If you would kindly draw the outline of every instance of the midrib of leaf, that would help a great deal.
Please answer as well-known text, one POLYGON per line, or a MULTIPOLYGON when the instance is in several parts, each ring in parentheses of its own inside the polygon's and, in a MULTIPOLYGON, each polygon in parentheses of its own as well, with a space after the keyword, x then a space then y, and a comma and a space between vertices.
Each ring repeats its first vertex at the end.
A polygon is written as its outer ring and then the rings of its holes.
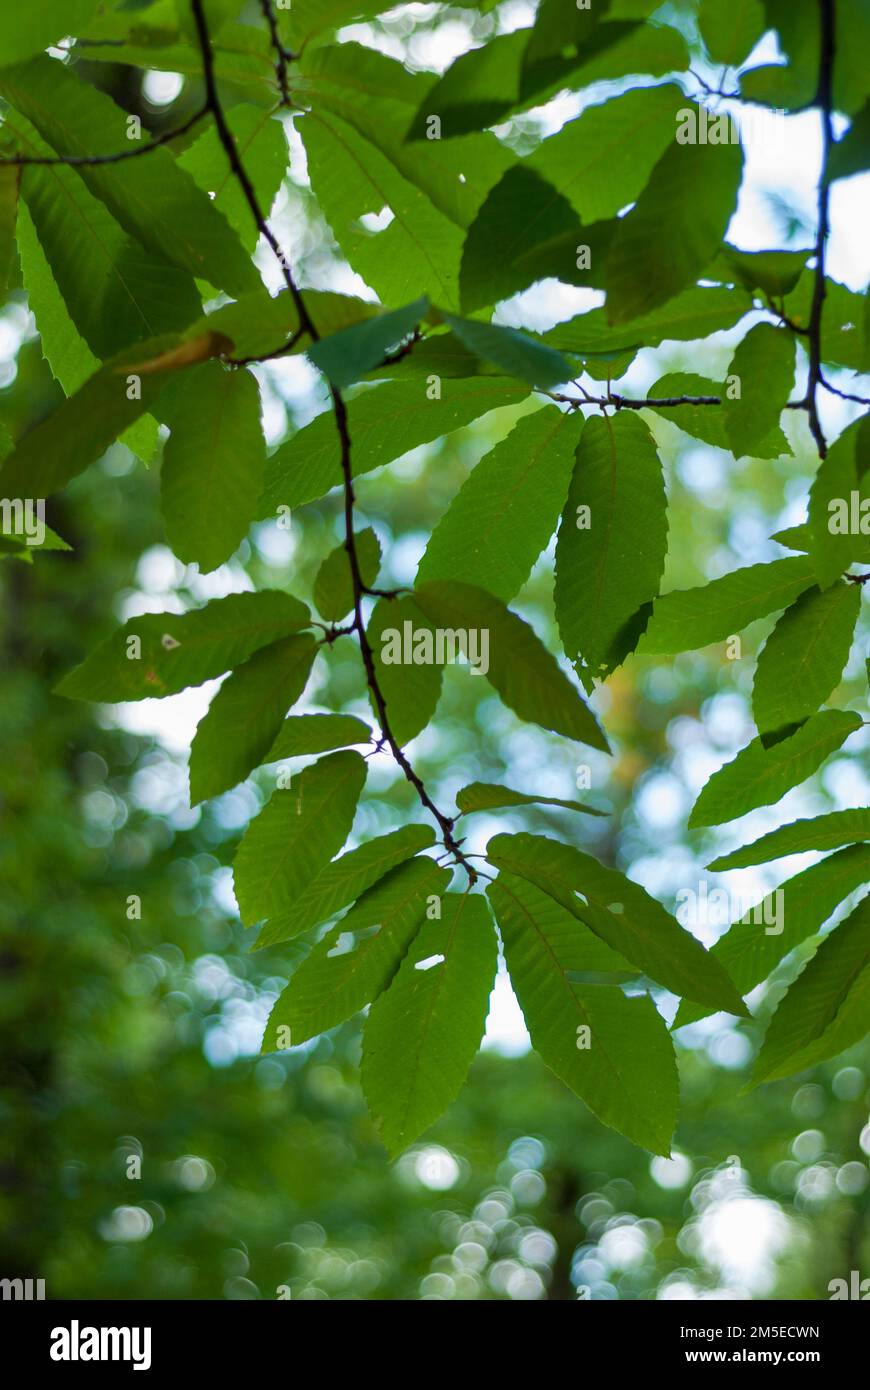
MULTIPOLYGON (((110 271, 126 293, 136 313, 141 319, 146 330, 144 337, 155 337, 155 329, 147 318, 143 309, 98 232, 91 224, 84 209, 69 193, 58 173, 55 166, 43 166, 43 171, 49 174, 60 193, 65 204, 71 208, 75 217, 89 232, 91 240, 103 252, 106 263, 110 271)), ((16 139, 24 142, 30 152, 36 155, 40 154, 40 149, 16 124, 14 131, 16 139)))
MULTIPOLYGON (((344 150, 347 155, 362 173, 365 179, 381 199, 381 207, 388 206, 406 234, 416 247, 423 260, 427 263, 441 287, 446 302, 452 302, 452 288, 444 282, 441 272, 431 260, 425 242, 421 242, 405 219, 393 205, 391 198, 384 193, 372 172, 364 166, 348 146, 340 134, 321 114, 312 110, 308 117, 318 120, 344 150)), ((362 135, 358 137, 368 144, 372 142, 362 135)), ((389 161, 389 156, 383 149, 378 150, 389 161)), ((396 168, 397 177, 404 179, 404 175, 396 168)), ((426 197, 426 202, 437 212, 430 200, 426 197)))
MULTIPOLYGON (((544 872, 544 876, 553 880, 561 888, 569 893, 573 899, 578 895, 600 910, 605 912, 609 911, 601 896, 597 895, 585 888, 581 890, 572 885, 571 881, 562 877, 557 867, 548 864, 544 872)), ((630 910, 624 913, 622 920, 628 925, 630 920, 635 933, 645 942, 649 942, 651 938, 650 933, 642 919, 630 910)), ((689 932, 684 933, 696 944, 700 946, 700 942, 689 932)), ((521 870, 508 868, 508 872, 518 873, 519 878, 524 876, 521 870)), ((595 935, 599 935, 590 924, 589 929, 593 931, 595 935)), ((508 857, 502 853, 499 857, 504 858, 508 857)), ((611 949, 618 950, 619 948, 611 947, 611 949)), ((633 884, 634 888, 640 886, 633 884)), ((605 944, 611 944, 605 940, 605 944)))
MULTIPOLYGON (((278 626, 282 626, 282 619, 274 619, 270 622, 254 623, 246 623, 242 626, 233 626, 222 628, 219 633, 210 633, 190 639, 185 638, 181 645, 185 651, 206 645, 222 641, 227 637, 235 637, 252 633, 260 633, 273 631, 278 626)), ((190 616, 186 614, 175 614, 142 615, 164 617, 170 620, 190 616)), ((190 610, 194 612, 199 612, 204 610, 190 610)))
MULTIPOLYGON (((802 762, 805 757, 819 747, 829 742, 831 735, 830 731, 826 734, 822 733, 811 743, 805 745, 799 754, 794 752, 774 768, 763 769, 754 779, 743 784, 748 789, 752 789, 768 780, 772 772, 788 771, 795 763, 802 762)), ((733 764, 724 764, 722 771, 733 764)))
MULTIPOLYGON (((309 792, 309 800, 306 806, 307 813, 313 801, 315 815, 322 811, 351 777, 357 775, 358 769, 354 762, 349 767, 344 777, 337 783, 330 782, 329 786, 322 789, 319 795, 312 797, 309 792)), ((260 878, 260 887, 270 891, 280 870, 282 870, 288 858, 296 849, 295 840, 290 840, 285 846, 284 850, 278 855, 273 863, 271 872, 260 878)))
MULTIPOLYGON (((269 707, 275 692, 271 689, 267 689, 255 704, 251 704, 246 707, 246 714, 247 722, 254 723, 269 707)), ((293 667, 294 671, 305 663, 303 661, 295 661, 293 667)), ((255 657, 260 652, 270 650, 266 647, 253 654, 255 657)), ((290 634, 295 638, 296 634, 290 634)), ((287 678, 285 669, 285 679, 287 678)))
MULTIPOLYGON (((343 985, 352 980, 366 961, 375 944, 380 941, 384 933, 384 925, 377 926, 374 932, 352 952, 354 958, 347 973, 342 980, 343 985)), ((419 894, 419 885, 415 885, 397 902, 393 911, 396 916, 419 894)), ((406 954, 413 940, 413 936, 406 949, 406 954)), ((309 1014, 317 1011, 312 1009, 307 1011, 309 1014)))
POLYGON ((798 661, 797 672, 799 676, 803 674, 807 662, 814 652, 823 634, 827 629, 828 623, 816 620, 814 633, 809 638, 805 637, 802 646, 802 653, 798 661))
MULTIPOLYGON (((604 416, 608 435, 611 462, 610 477, 610 511, 605 533, 603 555, 597 568, 594 612, 599 616, 606 577, 607 562, 612 540, 615 506, 617 461, 615 439, 610 416, 604 416)), ((597 624, 600 630, 600 622, 597 624)))
MULTIPOLYGON (((500 886, 520 909, 545 948, 562 983, 567 991, 578 1014, 584 1021, 585 1026, 593 1028, 581 998, 576 994, 551 945, 545 934, 539 928, 534 918, 522 902, 513 894, 500 875, 498 881, 500 886)), ((599 1051, 604 1057, 612 1073, 619 1082, 620 1076, 619 1070, 603 1043, 595 1036, 599 1051)))
POLYGON ((209 450, 209 458, 206 470, 204 505, 210 511, 212 496, 219 466, 219 444, 224 416, 227 409, 230 394, 228 385, 227 390, 221 393, 215 417, 209 422, 208 432, 212 440, 212 446, 209 450))
POLYGON ((444 985, 453 941, 464 911, 469 892, 468 888, 463 895, 450 928, 444 951, 444 960, 440 966, 434 966, 441 972, 431 993, 429 1005, 425 1015, 425 1021, 414 1050, 414 1060, 410 1068, 412 1083, 406 1090, 401 1112, 401 1127, 400 1132, 403 1136, 406 1130, 412 1095, 416 1092, 421 1052, 428 1035, 434 1013, 444 985))
MULTIPOLYGON (((550 446, 568 417, 566 413, 559 412, 559 417, 545 439, 539 443, 530 456, 528 464, 522 474, 504 496, 502 504, 491 516, 490 525, 478 531, 476 535, 483 540, 488 540, 496 526, 503 518, 509 506, 514 500, 516 495, 529 476, 534 470, 541 456, 550 446)), ((507 443, 510 437, 508 434, 502 442, 507 443)))

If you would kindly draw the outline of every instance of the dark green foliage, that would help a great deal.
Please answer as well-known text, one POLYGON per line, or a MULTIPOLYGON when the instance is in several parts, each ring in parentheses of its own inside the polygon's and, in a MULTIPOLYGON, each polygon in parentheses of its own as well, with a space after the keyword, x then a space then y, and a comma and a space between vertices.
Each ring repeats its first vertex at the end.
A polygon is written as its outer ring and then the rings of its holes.
MULTIPOLYGON (((201 814, 239 835, 232 875, 241 921, 291 978, 270 1013, 263 1052, 306 1044, 367 1008, 360 1074, 374 1124, 393 1155, 414 1142, 456 1097, 482 1039, 501 946, 534 1045, 548 1065, 606 1125, 666 1156, 679 1115, 676 1058, 662 995, 679 996, 678 1024, 721 1010, 746 1020, 746 999, 861 886, 867 811, 821 810, 715 859, 712 868, 739 868, 808 849, 837 851, 788 884, 794 917, 780 943, 751 940, 740 917, 711 952, 631 875, 618 816, 558 792, 558 777, 515 791, 509 761, 549 749, 558 770, 588 755, 620 795, 639 775, 623 748, 636 734, 635 684, 653 670, 682 689, 685 717, 729 677, 727 665, 705 684, 713 644, 757 646, 751 624, 768 621, 751 688, 756 735, 702 787, 687 826, 710 827, 770 805, 802 785, 866 723, 850 702, 870 521, 865 413, 830 441, 822 399, 832 371, 870 369, 870 325, 861 296, 825 268, 830 183, 867 170, 866 14, 856 0, 837 4, 835 45, 811 6, 766 0, 662 7, 646 0, 604 0, 589 9, 543 0, 531 26, 507 33, 470 5, 469 48, 437 79, 338 34, 348 22, 377 20, 385 7, 367 0, 298 0, 288 12, 204 2, 144 5, 77 3, 0 23, 0 289, 32 311, 46 364, 33 408, 11 402, 0 458, 5 570, 61 563, 105 539, 97 522, 64 532, 64 508, 85 489, 96 514, 126 471, 158 457, 165 542, 185 576, 183 603, 109 590, 80 640, 74 620, 51 675, 58 697, 112 704, 169 696, 226 676, 199 723, 189 756, 191 805, 249 786, 201 814), (725 240, 743 187, 744 151, 712 97, 698 101, 697 63, 732 71, 744 97, 774 107, 818 106, 826 138, 815 241, 750 252, 725 240), (780 534, 797 553, 742 565, 689 509, 666 420, 705 450, 724 451, 734 494, 757 487, 769 522, 800 485, 806 487, 807 521, 780 534), (183 74, 177 124, 141 131, 118 72, 183 74), (605 294, 603 303, 536 333, 513 297, 548 281, 605 294), (596 99, 554 133, 528 112, 563 91, 582 94, 599 81, 596 99), (318 398, 285 430, 275 403, 288 381, 316 368, 318 398), (646 397, 618 384, 639 355, 667 344, 646 397), (520 829, 491 837, 486 854, 455 822, 479 811, 520 829), (32 546, 15 519, 46 499, 59 524, 32 546), (759 39, 773 27, 786 62, 743 71, 759 39), (277 234, 309 219, 297 242, 301 271, 277 234), (715 363, 702 340, 730 334, 715 363), (335 293, 335 259, 355 292, 335 293), (834 143, 835 110, 853 123, 834 143), (68 55, 43 50, 72 32, 68 55), (295 163, 303 147, 310 188, 295 163)), ((828 934, 773 1014, 755 1077, 786 1076, 860 1042, 870 1025, 866 903, 828 934)))

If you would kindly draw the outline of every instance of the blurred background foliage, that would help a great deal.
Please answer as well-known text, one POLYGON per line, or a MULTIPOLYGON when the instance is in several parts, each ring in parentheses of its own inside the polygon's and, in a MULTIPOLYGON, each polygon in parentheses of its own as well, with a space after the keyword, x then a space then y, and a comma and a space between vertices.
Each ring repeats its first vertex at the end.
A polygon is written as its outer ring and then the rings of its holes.
MULTIPOLYGON (((359 1022, 282 1055, 257 1055, 267 1009, 305 949, 297 942, 252 954, 234 909, 228 865, 242 830, 274 785, 275 766, 192 814, 187 801, 186 747, 204 696, 103 711, 56 698, 51 687, 120 619, 145 610, 179 609, 223 591, 271 585, 308 597, 318 564, 341 536, 338 498, 301 510, 289 530, 258 526, 232 562, 205 580, 166 550, 159 513, 159 464, 147 472, 119 445, 50 506, 48 519, 75 550, 2 565, 0 720, 0 1180, 1 1274, 45 1277, 48 1297, 335 1299, 827 1298, 829 1280, 869 1269, 870 1044, 801 1076, 742 1093, 771 1001, 759 991, 753 1022, 715 1017, 678 1034, 683 1109, 672 1160, 653 1159, 598 1123, 526 1047, 520 1018, 503 978, 496 992, 486 1044, 458 1101, 426 1138, 390 1166, 368 1118, 358 1082, 359 1022)), ((632 658, 593 699, 616 749, 612 761, 517 722, 479 683, 450 670, 436 723, 413 744, 414 763, 443 803, 476 776, 569 797, 587 758, 592 799, 613 814, 592 824, 535 809, 498 817, 498 827, 556 832, 618 865, 673 907, 679 888, 697 888, 713 848, 742 842, 785 818, 867 801, 860 735, 776 810, 754 813, 739 830, 686 833, 685 820, 700 784, 753 735, 747 702, 753 657, 771 622, 750 628, 737 661, 717 647, 671 659, 632 658)), ((683 587, 740 565, 785 553, 767 537, 799 519, 814 460, 801 421, 789 421, 795 458, 739 464, 651 418, 666 458, 671 539, 665 587, 683 587)), ((373 523, 385 547, 386 581, 408 582, 433 524, 474 464, 520 413, 511 409, 359 482, 360 524, 373 523)), ((46 413, 57 396, 19 288, 0 315, 0 417, 16 438, 46 413)), ((305 282, 354 287, 311 208, 291 134, 294 168, 274 214, 305 282)), ((155 130, 183 119, 198 99, 195 84, 100 63, 87 74, 155 130)), ((315 374, 299 359, 260 370, 272 442, 322 408, 315 374)), ((356 649, 345 639, 320 656, 306 698, 309 708, 368 713, 356 649)), ((360 839, 419 815, 412 789, 377 757, 355 831, 360 839)), ((671 344, 641 355, 625 382, 642 387, 669 369, 717 373, 728 360, 735 334, 720 334, 704 345, 671 344)), ((538 564, 518 606, 555 650, 551 553, 538 564)), ((754 901, 787 875, 781 867, 716 878, 754 901)), ((855 703, 863 661, 857 648, 836 703, 855 703)), ((497 823, 482 817, 468 833, 478 849, 497 823)), ((801 241, 802 208, 777 210, 801 241)), ((724 925, 697 927, 709 942, 724 925)))

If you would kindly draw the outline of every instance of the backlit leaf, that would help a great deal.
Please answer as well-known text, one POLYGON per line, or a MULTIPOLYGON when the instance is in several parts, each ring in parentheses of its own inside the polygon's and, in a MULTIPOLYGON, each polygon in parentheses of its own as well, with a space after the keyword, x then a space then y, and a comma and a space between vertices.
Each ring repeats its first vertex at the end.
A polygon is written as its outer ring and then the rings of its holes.
POLYGON ((364 1030, 361 1074, 364 1093, 380 1137, 392 1155, 408 1146, 439 1117, 458 1093, 481 1041, 497 962, 496 938, 486 899, 478 895, 446 893, 441 900, 442 919, 425 921, 388 989, 373 1004, 364 1030))
POLYGON ((357 752, 341 751, 327 755, 304 770, 289 787, 280 787, 249 825, 236 853, 233 868, 234 888, 242 921, 248 926, 291 909, 303 891, 342 846, 349 833, 366 775, 366 762, 357 752))

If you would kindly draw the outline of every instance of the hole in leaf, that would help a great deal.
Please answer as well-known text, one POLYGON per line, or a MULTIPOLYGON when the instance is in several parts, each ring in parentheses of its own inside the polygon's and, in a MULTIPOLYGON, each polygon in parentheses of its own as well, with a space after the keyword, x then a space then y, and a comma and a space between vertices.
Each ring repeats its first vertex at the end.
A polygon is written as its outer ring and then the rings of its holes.
POLYGON ((444 962, 445 958, 443 954, 437 954, 426 958, 415 964, 415 969, 422 971, 428 970, 435 966, 444 962))

